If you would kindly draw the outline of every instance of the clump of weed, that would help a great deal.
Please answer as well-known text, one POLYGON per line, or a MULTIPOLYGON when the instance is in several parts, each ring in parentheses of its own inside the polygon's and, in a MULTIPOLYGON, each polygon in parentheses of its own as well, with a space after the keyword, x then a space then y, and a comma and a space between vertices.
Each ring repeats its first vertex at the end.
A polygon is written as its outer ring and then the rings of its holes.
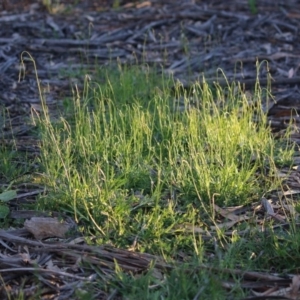
MULTIPOLYGON (((40 201, 40 205, 54 208, 63 207, 74 214, 76 219, 92 225, 95 231, 100 231, 106 240, 117 240, 124 246, 133 242, 134 236, 138 236, 143 243, 138 246, 149 251, 155 246, 151 241, 158 240, 171 234, 173 227, 180 223, 191 222, 203 226, 203 212, 210 213, 213 201, 221 206, 241 204, 245 204, 257 199, 263 193, 279 184, 276 178, 267 175, 276 173, 276 163, 275 150, 278 146, 272 136, 262 109, 261 92, 258 87, 250 101, 237 85, 229 85, 225 88, 215 85, 214 90, 204 82, 203 84, 195 83, 192 97, 183 94, 181 100, 171 92, 170 85, 172 78, 160 77, 148 68, 120 68, 116 71, 106 73, 105 83, 86 81, 84 91, 74 95, 72 106, 73 116, 64 116, 56 123, 50 122, 46 112, 41 121, 43 141, 42 154, 42 161, 47 177, 47 184, 52 187, 53 193, 40 201)), ((181 242, 179 237, 172 240, 174 252, 181 242)), ((288 148, 282 147, 280 151, 286 155, 287 160, 291 154, 288 148)), ((184 247, 194 247, 192 239, 184 247)))

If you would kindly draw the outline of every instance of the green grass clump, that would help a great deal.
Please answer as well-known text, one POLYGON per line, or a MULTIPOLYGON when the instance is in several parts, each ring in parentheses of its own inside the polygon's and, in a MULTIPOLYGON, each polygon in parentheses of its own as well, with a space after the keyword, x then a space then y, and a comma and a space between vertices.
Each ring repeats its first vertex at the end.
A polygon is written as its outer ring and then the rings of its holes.
MULTIPOLYGON (((261 92, 258 87, 251 102, 237 86, 229 86, 225 89, 218 86, 212 87, 195 83, 192 96, 185 94, 180 101, 170 93, 171 78, 159 77, 148 69, 119 67, 118 71, 107 69, 105 82, 100 84, 86 80, 83 94, 76 93, 68 104, 68 114, 62 114, 58 121, 52 123, 46 110, 42 122, 42 163, 47 180, 46 182, 53 192, 39 202, 40 206, 58 210, 63 209, 75 215, 76 220, 103 235, 98 242, 110 241, 119 246, 129 246, 137 235, 139 238, 138 249, 142 251, 160 252, 162 248, 168 253, 175 253, 178 248, 194 249, 194 238, 173 236, 173 229, 179 224, 190 223, 204 228, 208 217, 213 217, 212 206, 213 202, 221 206, 244 204, 257 200, 263 193, 278 186, 280 182, 273 176, 276 172, 276 154, 278 147, 271 134, 261 107, 261 92)), ((280 151, 289 159, 291 153, 281 146, 280 151)))

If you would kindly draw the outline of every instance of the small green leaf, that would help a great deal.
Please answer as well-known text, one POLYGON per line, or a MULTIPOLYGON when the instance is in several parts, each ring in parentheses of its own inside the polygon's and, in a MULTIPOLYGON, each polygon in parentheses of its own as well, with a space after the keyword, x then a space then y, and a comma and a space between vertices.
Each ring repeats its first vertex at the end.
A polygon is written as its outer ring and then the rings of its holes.
POLYGON ((8 216, 10 212, 9 207, 6 205, 0 205, 0 219, 6 218, 8 216))
POLYGON ((6 191, 0 194, 0 201, 7 202, 15 198, 17 194, 15 190, 8 190, 10 191, 6 191))

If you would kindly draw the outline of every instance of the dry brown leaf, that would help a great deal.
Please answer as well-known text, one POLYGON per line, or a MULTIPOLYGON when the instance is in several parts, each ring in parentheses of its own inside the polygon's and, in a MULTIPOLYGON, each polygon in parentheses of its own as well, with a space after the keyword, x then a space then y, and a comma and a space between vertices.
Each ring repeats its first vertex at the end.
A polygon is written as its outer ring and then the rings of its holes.
POLYGON ((274 209, 272 205, 271 206, 271 201, 268 200, 264 197, 262 197, 261 201, 264 208, 268 216, 270 216, 274 219, 282 223, 284 223, 286 222, 284 218, 278 214, 274 212, 274 209))
POLYGON ((300 275, 297 275, 293 276, 291 287, 290 292, 289 290, 288 296, 292 299, 293 299, 297 300, 299 295, 300 295, 299 291, 300 285, 300 275))
POLYGON ((27 230, 33 234, 35 238, 39 240, 51 237, 55 237, 64 238, 66 237, 66 233, 72 228, 72 224, 67 224, 69 223, 59 221, 57 218, 48 218, 38 217, 34 217, 29 220, 24 221, 24 226, 27 230))
POLYGON ((210 226, 211 230, 216 231, 216 230, 225 229, 229 229, 235 225, 235 224, 239 222, 240 221, 228 221, 230 222, 226 222, 216 225, 218 226, 210 226))
POLYGON ((224 218, 237 222, 249 219, 249 217, 247 216, 238 216, 232 213, 226 209, 222 208, 221 209, 218 205, 214 204, 214 208, 216 212, 223 216, 224 218))

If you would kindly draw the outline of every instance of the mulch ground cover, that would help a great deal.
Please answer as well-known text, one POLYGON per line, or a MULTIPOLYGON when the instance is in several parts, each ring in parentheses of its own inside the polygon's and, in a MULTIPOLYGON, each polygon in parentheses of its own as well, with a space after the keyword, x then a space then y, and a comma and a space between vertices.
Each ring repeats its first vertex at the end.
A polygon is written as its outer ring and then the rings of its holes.
MULTIPOLYGON (((266 107, 274 134, 282 137, 289 123, 293 122, 292 141, 300 143, 299 127, 300 95, 298 86, 300 82, 300 4, 297 0, 283 1, 262 0, 258 1, 239 0, 217 1, 212 0, 202 1, 80 1, 76 4, 71 1, 54 2, 50 8, 37 1, 2 1, 0 16, 0 105, 10 116, 9 120, 1 119, 1 144, 16 143, 19 151, 25 151, 32 156, 39 155, 38 142, 30 133, 33 125, 28 121, 32 110, 39 112, 41 107, 34 66, 30 59, 28 52, 35 61, 39 79, 49 109, 54 110, 61 104, 64 97, 71 96, 71 88, 75 85, 82 90, 84 79, 83 70, 88 70, 90 78, 96 81, 95 64, 105 65, 115 61, 122 63, 142 62, 151 66, 162 66, 163 72, 174 75, 187 89, 196 78, 201 81, 204 73, 207 81, 213 83, 227 84, 220 71, 225 73, 229 82, 237 81, 251 94, 258 77, 263 88, 267 84, 270 75, 274 101, 266 107), (262 64, 257 74, 257 62, 262 64), (20 64, 22 54, 25 65, 20 64)), ((154 267, 158 273, 167 272, 172 266, 166 264, 161 258, 106 246, 94 247, 86 245, 83 238, 49 239, 47 235, 37 236, 28 224, 23 228, 6 231, 0 229, 0 268, 1 282, 0 287, 1 299, 5 299, 7 294, 16 295, 22 290, 27 299, 39 292, 41 299, 72 299, 75 290, 93 283, 100 276, 110 276, 115 271, 115 261, 125 272, 138 273, 147 270, 151 261, 156 261, 154 267), (93 266, 98 266, 102 274, 95 273, 93 266)), ((291 288, 285 295, 296 298, 295 286, 300 282, 298 277, 283 278, 274 275, 234 270, 222 270, 243 277, 241 284, 247 289, 267 289, 271 286, 278 289, 291 288)), ((288 226, 281 212, 281 206, 276 204, 279 196, 276 192, 272 204, 265 199, 244 209, 238 208, 225 211, 216 207, 216 213, 227 215, 231 213, 232 221, 249 211, 273 218, 276 226, 288 226)), ((17 210, 20 204, 34 201, 35 197, 43 191, 43 186, 24 184, 18 187, 18 196, 10 204, 12 209, 11 217, 16 219, 47 218, 41 213, 17 210)), ((293 170, 286 181, 286 191, 280 196, 291 197, 300 193, 300 179, 299 172, 300 154, 296 147, 293 170)), ((93 287, 95 299, 122 299, 117 290, 108 293, 93 287)), ((285 176, 289 170, 283 169, 279 171, 285 176)), ((5 178, 1 178, 1 185, 6 186, 5 178)), ((224 283, 224 288, 230 289, 230 283, 224 283)))

